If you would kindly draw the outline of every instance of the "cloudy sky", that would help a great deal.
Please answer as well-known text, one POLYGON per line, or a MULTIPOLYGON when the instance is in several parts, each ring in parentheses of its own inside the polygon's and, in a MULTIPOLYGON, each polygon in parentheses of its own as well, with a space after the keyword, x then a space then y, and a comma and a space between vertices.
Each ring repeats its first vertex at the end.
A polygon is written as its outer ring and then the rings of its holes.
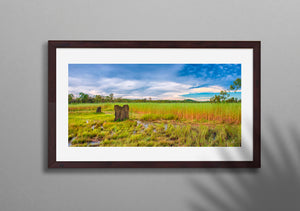
MULTIPOLYGON (((74 94, 76 97, 81 91, 90 95, 108 95, 112 92, 115 97, 119 97, 131 99, 139 99, 151 97, 153 99, 176 99, 180 100, 187 99, 191 99, 200 101, 209 100, 210 97, 224 89, 228 89, 234 80, 241 77, 241 64, 69 64, 69 94, 74 94)), ((231 96, 240 98, 240 92, 230 94, 231 96)))

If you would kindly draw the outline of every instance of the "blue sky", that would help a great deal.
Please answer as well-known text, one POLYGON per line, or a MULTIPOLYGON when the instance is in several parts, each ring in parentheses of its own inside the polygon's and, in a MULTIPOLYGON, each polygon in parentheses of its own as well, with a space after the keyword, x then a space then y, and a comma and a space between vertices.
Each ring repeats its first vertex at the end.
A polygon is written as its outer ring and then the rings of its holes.
MULTIPOLYGON (((92 95, 108 95, 112 93, 117 97, 133 99, 151 98, 154 99, 178 99, 176 100, 191 99, 201 101, 209 100, 209 98, 223 90, 228 89, 234 80, 241 77, 241 64, 69 64, 69 93, 78 96, 79 92, 83 92, 92 95)), ((240 92, 232 93, 232 96, 240 98, 240 92)))

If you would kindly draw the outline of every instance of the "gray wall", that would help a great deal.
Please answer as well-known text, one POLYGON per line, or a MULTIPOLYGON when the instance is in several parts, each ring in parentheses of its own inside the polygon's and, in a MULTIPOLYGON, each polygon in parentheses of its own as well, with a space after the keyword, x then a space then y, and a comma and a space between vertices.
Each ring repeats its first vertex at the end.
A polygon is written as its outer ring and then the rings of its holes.
POLYGON ((300 88, 299 77, 300 21, 299 4, 296 0, 255 0, 251 1, 231 0, 212 0, 208 1, 190 0, 150 0, 115 1, 85 0, 66 1, 58 0, 44 1, 34 0, 28 1, 0 0, 0 7, 0 106, 0 141, 0 210, 42 210, 46 211, 61 210, 179 210, 292 210, 299 206, 300 182, 299 157, 300 145, 299 110, 295 109, 300 103, 299 92, 300 88), (103 40, 107 39, 136 40, 262 40, 262 168, 257 170, 239 169, 64 169, 50 170, 46 169, 47 141, 47 43, 49 39, 58 39, 103 40))

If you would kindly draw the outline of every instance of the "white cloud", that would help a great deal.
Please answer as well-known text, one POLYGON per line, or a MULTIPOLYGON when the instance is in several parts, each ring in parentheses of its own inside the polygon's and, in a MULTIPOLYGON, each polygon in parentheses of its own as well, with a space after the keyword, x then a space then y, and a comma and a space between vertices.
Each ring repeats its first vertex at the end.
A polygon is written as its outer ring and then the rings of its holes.
POLYGON ((125 80, 118 78, 103 78, 103 79, 97 82, 99 86, 97 87, 100 89, 104 89, 121 90, 131 90, 141 88, 145 85, 142 81, 134 80, 125 80))
POLYGON ((167 81, 163 81, 165 82, 150 82, 149 85, 151 87, 146 90, 150 90, 167 91, 179 91, 185 89, 189 89, 190 85, 179 83, 167 81))
POLYGON ((209 86, 211 87, 205 87, 197 88, 189 89, 191 90, 188 92, 192 93, 203 93, 207 92, 212 93, 218 93, 222 90, 224 90, 224 88, 219 86, 209 86))
POLYGON ((78 96, 80 92, 81 92, 91 95, 106 95, 106 93, 102 91, 102 93, 97 87, 91 86, 79 86, 75 87, 69 86, 68 91, 70 93, 75 94, 73 95, 78 96))
MULTIPOLYGON (((119 97, 133 99, 151 98, 154 99, 170 99, 182 100, 187 98, 181 96, 194 93, 199 93, 208 92, 217 93, 224 89, 219 86, 212 86, 208 87, 194 88, 190 89, 191 85, 188 84, 169 81, 158 82, 156 81, 148 81, 148 82, 136 80, 126 80, 119 78, 104 78, 98 81, 92 86, 85 85, 73 86, 69 86, 69 92, 77 96, 81 91, 90 95, 102 95, 106 96, 110 94, 110 93, 114 93, 115 97, 119 97)), ((74 83, 80 83, 81 79, 75 78, 68 78, 74 83)), ((198 98, 198 99, 190 98, 196 100, 203 100, 198 98)))

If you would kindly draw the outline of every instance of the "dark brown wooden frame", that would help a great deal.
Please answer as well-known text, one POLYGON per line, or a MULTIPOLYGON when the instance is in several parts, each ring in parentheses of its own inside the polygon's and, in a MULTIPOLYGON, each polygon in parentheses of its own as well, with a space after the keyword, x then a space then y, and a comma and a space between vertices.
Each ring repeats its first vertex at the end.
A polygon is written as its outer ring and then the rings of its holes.
POLYGON ((261 87, 261 82, 260 65, 261 61, 260 48, 260 41, 48 41, 48 168, 260 168, 261 166, 261 87), (143 161, 129 162, 60 162, 56 161, 56 48, 244 48, 253 49, 253 161, 177 161, 147 162, 143 161))

